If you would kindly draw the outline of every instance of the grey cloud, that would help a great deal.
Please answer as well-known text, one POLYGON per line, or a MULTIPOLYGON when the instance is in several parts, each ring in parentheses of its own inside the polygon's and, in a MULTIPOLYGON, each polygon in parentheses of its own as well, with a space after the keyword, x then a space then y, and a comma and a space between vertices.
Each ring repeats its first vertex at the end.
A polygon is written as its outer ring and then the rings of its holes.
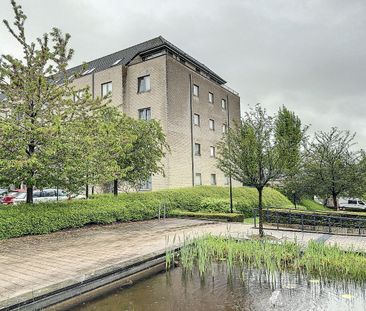
MULTIPOLYGON (((69 0, 22 0, 22 4, 28 16, 28 31, 33 38, 54 26, 72 34, 72 46, 77 50, 72 65, 96 58, 161 34, 169 40, 211 68, 227 80, 229 85, 240 92, 243 110, 259 101, 272 113, 283 104, 296 111, 306 124, 311 124, 313 130, 325 130, 333 126, 358 132, 357 138, 361 147, 366 148, 366 128, 363 124, 366 116, 366 1, 362 0, 272 0, 234 0, 186 1, 110 0, 106 1, 88 0, 75 1, 69 0)), ((0 30, 0 52, 20 53, 3 26, 0 30)), ((0 0, 0 18, 11 18, 10 1, 0 0)))

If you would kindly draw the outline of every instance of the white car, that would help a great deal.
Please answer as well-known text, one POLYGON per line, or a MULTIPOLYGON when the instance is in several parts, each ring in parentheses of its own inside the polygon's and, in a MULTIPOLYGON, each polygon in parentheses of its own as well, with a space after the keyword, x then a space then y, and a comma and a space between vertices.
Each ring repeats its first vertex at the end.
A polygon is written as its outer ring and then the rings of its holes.
POLYGON ((339 208, 347 210, 347 209, 352 210, 366 210, 366 206, 365 202, 357 198, 343 198, 339 199, 339 208))
POLYGON ((34 191, 33 196, 33 202, 36 203, 44 202, 57 201, 67 200, 68 198, 67 194, 64 191, 59 189, 58 192, 58 197, 57 194, 57 189, 44 189, 41 191, 34 191))
MULTIPOLYGON (((57 189, 44 189, 41 191, 36 189, 33 193, 33 201, 34 203, 62 201, 63 200, 67 200, 68 198, 67 194, 62 190, 58 190, 58 197, 57 194, 57 189)), ((2 199, 2 203, 7 205, 25 203, 26 201, 26 192, 10 192, 2 199)))

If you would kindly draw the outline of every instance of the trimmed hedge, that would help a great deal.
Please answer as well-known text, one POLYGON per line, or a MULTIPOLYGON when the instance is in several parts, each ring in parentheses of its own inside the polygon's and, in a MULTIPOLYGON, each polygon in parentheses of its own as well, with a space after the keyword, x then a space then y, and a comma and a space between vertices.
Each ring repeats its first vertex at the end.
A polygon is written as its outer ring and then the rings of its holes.
POLYGON ((184 217, 196 218, 207 219, 218 220, 222 220, 230 222, 243 222, 245 217, 243 214, 234 213, 230 213, 204 212, 193 212, 178 210, 173 210, 170 212, 170 216, 177 217, 181 217, 186 218, 184 217))
MULTIPOLYGON (((81 227, 90 224, 107 224, 116 222, 146 220, 156 218, 160 207, 165 206, 168 213, 173 210, 181 210, 190 212, 227 213, 229 209, 228 188, 222 187, 201 187, 168 190, 153 192, 121 194, 116 198, 111 195, 99 195, 89 200, 78 200, 54 203, 45 203, 32 205, 0 206, 0 239, 38 234, 44 234, 65 229, 81 227)), ((245 187, 240 187, 233 190, 234 209, 246 217, 251 217, 251 209, 257 205, 256 189, 245 187)), ((267 188, 264 192, 264 202, 265 206, 287 207, 291 204, 283 195, 272 189, 267 188)))
MULTIPOLYGON (((118 199, 128 202, 151 200, 156 200, 164 204, 170 209, 179 209, 192 212, 217 212, 226 213, 230 211, 229 191, 228 187, 221 187, 199 186, 201 187, 166 190, 154 192, 121 194, 118 199)), ((233 188, 233 199, 234 211, 242 213, 245 213, 258 205, 258 194, 256 188, 244 187, 233 188)), ((292 206, 291 202, 284 196, 276 190, 269 188, 265 188, 263 195, 263 203, 265 207, 271 207, 286 208, 292 206)), ((97 197, 106 197, 104 195, 97 197)))

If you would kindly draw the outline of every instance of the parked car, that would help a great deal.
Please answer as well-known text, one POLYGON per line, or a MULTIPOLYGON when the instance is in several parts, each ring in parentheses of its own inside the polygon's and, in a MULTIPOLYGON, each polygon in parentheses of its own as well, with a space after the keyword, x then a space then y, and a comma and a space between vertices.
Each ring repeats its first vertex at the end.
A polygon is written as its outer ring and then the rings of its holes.
MULTIPOLYGON (((41 190, 35 190, 33 193, 33 202, 36 203, 47 202, 54 201, 52 202, 58 201, 67 200, 68 198, 67 194, 62 190, 52 189, 45 189, 41 190)), ((24 203, 26 202, 26 192, 24 191, 13 191, 15 192, 11 192, 5 196, 2 200, 2 204, 8 204, 6 205, 24 203)))
POLYGON ((357 198, 340 198, 339 201, 339 206, 341 209, 348 210, 366 210, 366 205, 364 201, 357 198))
POLYGON ((7 205, 18 204, 26 201, 26 192, 22 190, 13 190, 8 193, 2 198, 1 203, 7 205))
POLYGON ((8 192, 8 190, 6 189, 0 189, 0 201, 8 192))

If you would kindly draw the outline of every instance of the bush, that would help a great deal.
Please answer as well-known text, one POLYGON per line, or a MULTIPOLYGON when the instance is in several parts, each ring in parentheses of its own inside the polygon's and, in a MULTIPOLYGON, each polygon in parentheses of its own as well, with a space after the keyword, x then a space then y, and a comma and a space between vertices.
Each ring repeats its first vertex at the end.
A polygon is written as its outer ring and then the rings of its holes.
MULTIPOLYGON (((44 234, 64 229, 81 227, 90 224, 107 224, 115 222, 134 221, 153 219, 157 217, 159 209, 165 206, 168 214, 173 210, 180 210, 190 212, 219 213, 228 213, 230 209, 228 188, 224 187, 202 187, 146 192, 121 194, 116 198, 111 195, 98 195, 89 200, 78 200, 54 203, 44 203, 33 205, 0 206, 0 239, 23 236, 24 235, 44 234)), ((251 217, 252 208, 257 206, 257 193, 256 189, 245 187, 233 189, 234 210, 242 214, 246 217, 251 217)), ((285 197, 273 189, 267 188, 264 192, 264 205, 269 206, 286 207, 292 204, 285 197)))
POLYGON ((228 213, 206 212, 193 212, 178 210, 172 210, 170 214, 171 216, 178 217, 189 217, 206 219, 219 220, 224 220, 230 222, 243 222, 244 218, 243 214, 233 213, 228 213))

